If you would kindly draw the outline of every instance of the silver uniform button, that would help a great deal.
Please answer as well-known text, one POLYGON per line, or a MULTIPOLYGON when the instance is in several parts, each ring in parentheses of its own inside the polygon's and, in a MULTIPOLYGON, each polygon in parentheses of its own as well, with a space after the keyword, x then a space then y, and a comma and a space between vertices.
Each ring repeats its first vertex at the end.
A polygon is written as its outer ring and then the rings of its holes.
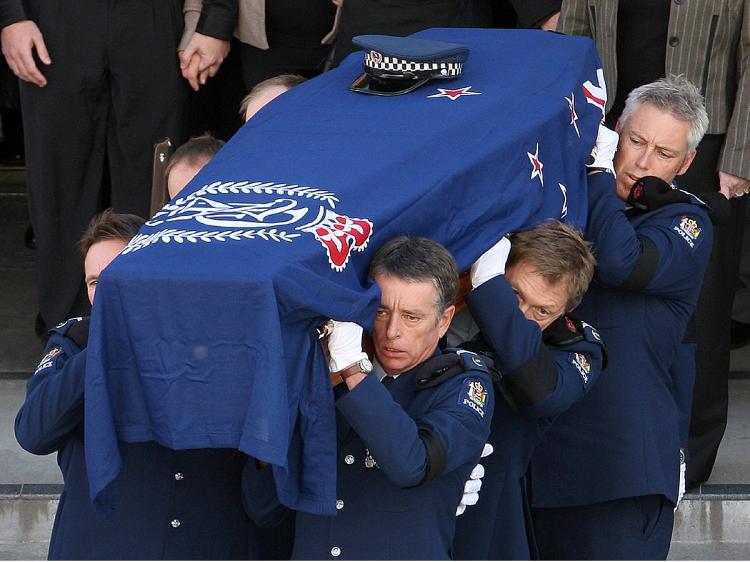
POLYGON ((179 472, 174 475, 175 480, 179 481, 183 480, 184 476, 183 473, 179 472))
POLYGON ((340 548, 336 546, 337 547, 333 547, 330 552, 331 552, 332 556, 336 557, 340 556, 341 552, 341 550, 340 548))
POLYGON ((346 464, 350 465, 354 463, 355 461, 353 455, 346 455, 345 459, 344 459, 346 464))
POLYGON ((344 501, 339 499, 339 500, 336 501, 336 508, 337 510, 341 510, 344 506, 344 501))
POLYGON ((179 519, 173 519, 170 523, 173 528, 178 528, 181 524, 181 523, 179 519))

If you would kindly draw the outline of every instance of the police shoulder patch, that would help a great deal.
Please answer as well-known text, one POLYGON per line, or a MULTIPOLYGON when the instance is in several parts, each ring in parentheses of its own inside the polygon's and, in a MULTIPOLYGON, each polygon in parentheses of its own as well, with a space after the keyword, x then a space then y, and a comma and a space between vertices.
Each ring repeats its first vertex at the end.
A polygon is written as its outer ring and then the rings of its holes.
POLYGON ((463 379, 463 384, 459 396, 458 403, 459 405, 470 409, 481 418, 484 418, 487 401, 487 389, 482 381, 476 378, 467 378, 463 379))
POLYGON ((569 359, 572 365, 576 368, 580 375, 584 384, 587 385, 589 381, 589 375, 591 371, 591 365, 588 359, 583 353, 574 352, 569 354, 569 359))
POLYGON ((471 351, 464 349, 454 349, 455 353, 462 359, 464 366, 466 370, 480 370, 488 373, 487 366, 481 357, 477 354, 471 351))
POLYGON ((687 215, 680 215, 672 222, 670 230, 673 232, 686 242, 691 249, 694 249, 702 240, 702 230, 703 228, 697 219, 687 215))
POLYGON ((62 352, 62 348, 60 346, 56 346, 49 351, 42 359, 35 370, 34 375, 45 369, 51 367, 54 363, 55 358, 62 352))
POLYGON ((603 343, 600 335, 598 331, 592 326, 585 321, 581 321, 581 325, 583 326, 584 330, 584 334, 587 341, 591 341, 599 343, 603 343))

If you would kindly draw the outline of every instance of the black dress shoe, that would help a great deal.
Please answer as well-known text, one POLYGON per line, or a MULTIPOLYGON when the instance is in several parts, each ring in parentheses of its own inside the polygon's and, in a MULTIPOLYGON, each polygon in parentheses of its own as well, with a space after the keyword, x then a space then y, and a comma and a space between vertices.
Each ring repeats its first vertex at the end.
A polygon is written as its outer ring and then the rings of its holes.
POLYGON ((750 343, 750 324, 743 323, 735 320, 731 320, 730 337, 730 349, 734 350, 743 347, 749 343, 750 343))

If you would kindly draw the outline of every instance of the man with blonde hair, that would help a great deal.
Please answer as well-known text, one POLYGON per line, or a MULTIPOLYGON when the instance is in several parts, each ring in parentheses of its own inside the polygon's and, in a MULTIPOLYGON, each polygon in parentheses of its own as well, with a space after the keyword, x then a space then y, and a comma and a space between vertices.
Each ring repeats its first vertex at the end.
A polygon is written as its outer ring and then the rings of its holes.
POLYGON ((481 330, 479 337, 463 346, 491 357, 503 380, 496 384, 498 396, 488 441, 495 451, 482 462, 486 471, 478 503, 458 519, 454 548, 456 559, 529 559, 534 552, 525 478, 533 452, 555 417, 583 398, 595 383, 605 364, 604 346, 593 327, 567 314, 579 304, 592 279, 596 261, 588 244, 577 229, 552 219, 527 231, 515 233, 502 240, 479 259, 471 269, 472 291, 466 298, 473 317, 481 330))

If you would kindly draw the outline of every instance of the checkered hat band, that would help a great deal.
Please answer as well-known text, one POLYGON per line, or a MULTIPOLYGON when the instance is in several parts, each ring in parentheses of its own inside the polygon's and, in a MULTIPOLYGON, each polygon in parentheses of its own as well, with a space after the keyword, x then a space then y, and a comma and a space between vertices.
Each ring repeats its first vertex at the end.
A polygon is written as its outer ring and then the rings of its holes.
POLYGON ((433 63, 427 62, 423 63, 411 61, 385 56, 379 56, 374 61, 371 53, 366 53, 364 62, 365 66, 381 71, 402 72, 435 71, 445 70, 447 76, 456 76, 461 75, 462 63, 433 63))

